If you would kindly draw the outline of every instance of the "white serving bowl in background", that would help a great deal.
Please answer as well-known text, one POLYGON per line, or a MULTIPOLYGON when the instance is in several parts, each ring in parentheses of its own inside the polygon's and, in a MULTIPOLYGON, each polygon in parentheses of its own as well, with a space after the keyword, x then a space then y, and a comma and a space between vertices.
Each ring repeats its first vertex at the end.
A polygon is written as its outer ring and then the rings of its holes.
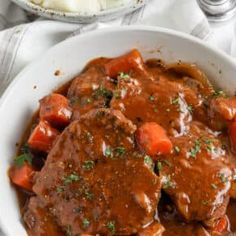
POLYGON ((24 9, 37 15, 52 19, 68 22, 75 23, 91 23, 97 21, 109 21, 115 19, 124 15, 128 13, 130 13, 138 9, 146 4, 147 0, 134 0, 130 3, 126 5, 101 11, 97 13, 93 14, 78 13, 72 12, 65 12, 57 10, 49 9, 44 8, 39 5, 33 3, 28 0, 11 0, 14 2, 24 9))
POLYGON ((133 26, 113 29, 108 29, 85 34, 71 38, 57 45, 51 49, 42 57, 24 69, 15 79, 5 92, 0 101, 0 122, 1 126, 0 147, 0 226, 7 236, 25 236, 26 232, 22 223, 18 203, 14 189, 10 184, 7 174, 8 169, 13 160, 16 150, 15 143, 19 141, 33 113, 38 107, 38 100, 78 74, 89 60, 100 56, 113 57, 123 54, 133 48, 138 48, 145 58, 160 58, 167 62, 175 62, 180 60, 191 63, 196 63, 209 77, 214 84, 223 89, 230 94, 234 94, 236 89, 236 64, 225 54, 205 44, 205 42, 184 34, 160 28, 133 26), (60 70, 60 76, 54 76, 55 70, 60 70))

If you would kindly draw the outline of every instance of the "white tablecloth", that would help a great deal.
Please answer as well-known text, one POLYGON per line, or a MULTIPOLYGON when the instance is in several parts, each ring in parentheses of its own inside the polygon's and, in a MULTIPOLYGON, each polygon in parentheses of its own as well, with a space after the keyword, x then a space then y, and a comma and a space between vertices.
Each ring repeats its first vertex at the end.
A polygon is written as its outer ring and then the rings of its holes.
POLYGON ((149 0, 148 4, 145 7, 114 21, 103 23, 97 22, 92 24, 86 25, 73 24, 51 21, 40 18, 33 22, 21 25, 20 23, 29 21, 29 16, 24 11, 8 0, 0 0, 0 29, 4 29, 0 33, 0 96, 5 89, 20 70, 52 46, 61 41, 76 34, 79 34, 88 31, 106 27, 112 27, 116 26, 137 24, 159 26, 170 28, 191 34, 204 40, 209 38, 211 29, 205 16, 198 6, 196 0, 149 0))

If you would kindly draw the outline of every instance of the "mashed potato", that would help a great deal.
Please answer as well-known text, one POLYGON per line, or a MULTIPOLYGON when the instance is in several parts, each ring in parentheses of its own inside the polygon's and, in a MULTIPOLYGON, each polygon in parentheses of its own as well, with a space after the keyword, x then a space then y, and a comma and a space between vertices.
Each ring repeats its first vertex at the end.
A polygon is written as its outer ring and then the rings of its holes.
POLYGON ((91 13, 95 13, 99 12, 99 11, 124 5, 132 1, 133 0, 29 0, 32 2, 45 8, 53 9, 63 11, 70 12, 91 13))

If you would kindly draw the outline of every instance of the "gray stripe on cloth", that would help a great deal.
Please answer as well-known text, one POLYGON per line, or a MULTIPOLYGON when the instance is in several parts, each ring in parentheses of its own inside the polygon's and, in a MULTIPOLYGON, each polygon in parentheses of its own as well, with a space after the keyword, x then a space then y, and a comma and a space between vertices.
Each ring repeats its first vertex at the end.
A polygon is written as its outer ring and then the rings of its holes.
POLYGON ((17 54, 18 50, 23 38, 29 27, 28 25, 24 25, 26 26, 21 26, 15 27, 9 30, 7 30, 3 37, 3 41, 0 45, 0 97, 6 88, 10 83, 12 79, 12 70, 17 54))
POLYGON ((197 24, 192 31, 191 34, 192 35, 201 39, 206 39, 210 34, 211 33, 210 28, 208 21, 204 18, 205 19, 201 19, 203 20, 197 24))
POLYGON ((143 14, 145 7, 143 7, 131 13, 125 15, 121 23, 121 25, 129 25, 137 23, 139 19, 143 16, 143 14))
POLYGON ((0 14, 0 30, 2 30, 7 26, 7 22, 4 16, 0 14))

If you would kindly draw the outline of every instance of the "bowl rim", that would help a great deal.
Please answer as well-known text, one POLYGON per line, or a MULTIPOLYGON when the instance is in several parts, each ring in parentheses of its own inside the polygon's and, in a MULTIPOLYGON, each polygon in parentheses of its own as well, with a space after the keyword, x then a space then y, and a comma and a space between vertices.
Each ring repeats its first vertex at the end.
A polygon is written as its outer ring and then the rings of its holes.
MULTIPOLYGON (((118 26, 120 27, 107 28, 89 32, 69 38, 57 44, 51 48, 45 53, 30 63, 20 72, 16 76, 4 92, 0 99, 0 112, 3 112, 3 104, 7 102, 9 97, 11 96, 11 92, 12 88, 18 84, 22 76, 33 67, 35 66, 49 54, 53 52, 55 49, 60 48, 61 51, 64 47, 63 45, 69 44, 80 39, 84 39, 92 37, 95 37, 113 32, 117 33, 121 32, 122 33, 136 32, 149 33, 160 33, 169 36, 178 37, 178 38, 192 42, 194 44, 199 45, 205 49, 214 53, 218 57, 222 60, 229 64, 236 69, 236 61, 231 57, 224 52, 213 46, 199 39, 187 34, 180 32, 164 28, 149 26, 118 26)), ((1 218, 4 216, 0 214, 0 226, 4 233, 8 232, 7 225, 1 223, 1 218)))
POLYGON ((153 32, 165 34, 171 36, 178 37, 190 41, 199 45, 207 50, 214 52, 217 56, 221 58, 236 68, 236 60, 225 52, 219 49, 215 46, 208 43, 200 39, 188 34, 170 29, 160 27, 150 26, 132 25, 134 26, 118 26, 110 28, 106 28, 88 32, 78 35, 76 35, 61 42, 48 49, 45 53, 34 60, 30 63, 18 73, 6 89, 0 98, 0 111, 2 106, 5 101, 10 93, 11 90, 22 76, 27 71, 50 53, 55 50, 55 48, 61 47, 65 44, 78 40, 78 38, 89 38, 91 37, 96 38, 96 36, 109 33, 110 32, 125 32, 134 31, 153 32))
POLYGON ((41 6, 31 2, 30 0, 11 0, 14 2, 27 10, 28 10, 36 14, 42 15, 48 17, 54 18, 58 17, 69 18, 82 18, 85 20, 88 18, 101 18, 105 16, 119 14, 117 13, 123 12, 124 14, 130 12, 130 11, 134 11, 145 5, 145 3, 149 0, 134 0, 126 5, 122 5, 122 6, 109 9, 100 11, 96 13, 91 13, 69 12, 47 8, 45 8, 41 6))

